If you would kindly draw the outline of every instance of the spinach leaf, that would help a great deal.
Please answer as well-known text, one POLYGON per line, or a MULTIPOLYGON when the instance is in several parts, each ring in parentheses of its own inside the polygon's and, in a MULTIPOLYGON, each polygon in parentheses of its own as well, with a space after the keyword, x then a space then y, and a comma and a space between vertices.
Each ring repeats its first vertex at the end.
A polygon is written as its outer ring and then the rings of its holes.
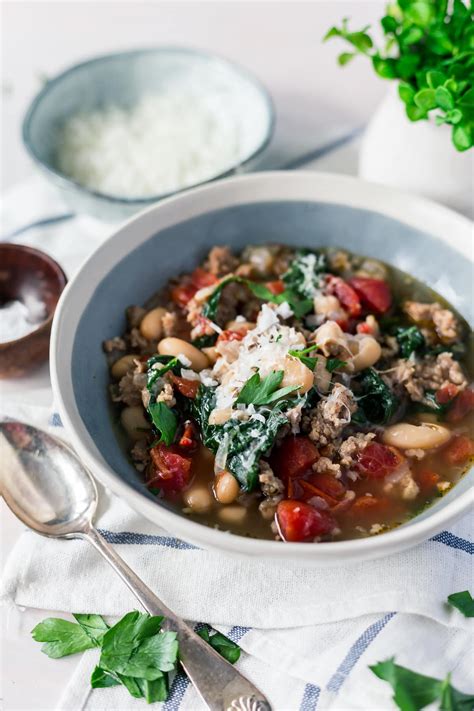
POLYGON ((225 659, 232 664, 236 663, 240 657, 241 648, 237 644, 219 632, 215 632, 211 635, 207 627, 199 630, 197 632, 202 639, 208 643, 225 659))
POLYGON ((395 334, 396 339, 399 345, 400 353, 403 358, 409 358, 412 353, 423 349, 425 345, 425 338, 419 329, 415 326, 411 326, 406 328, 402 327, 397 328, 395 334))
POLYGON ((201 431, 203 444, 216 453, 221 443, 225 441, 228 447, 228 454, 226 466, 237 479, 246 492, 254 490, 258 483, 259 465, 260 458, 270 450, 281 426, 287 423, 287 418, 284 412, 295 405, 295 401, 281 400, 271 409, 263 407, 259 412, 264 418, 264 422, 257 420, 238 421, 233 419, 228 421, 223 425, 209 425, 209 416, 215 406, 215 388, 209 388, 201 385, 197 396, 191 404, 193 415, 201 431))
POLYGON ((178 420, 174 412, 163 402, 150 402, 147 409, 151 417, 154 426, 160 435, 158 442, 163 442, 169 446, 173 442, 178 426, 178 420))
POLYGON ((468 590, 465 591, 454 593, 448 596, 448 602, 453 606, 459 610, 465 617, 474 617, 474 600, 468 590))
POLYGON ((279 371, 274 371, 262 379, 258 372, 254 373, 243 386, 235 403, 259 405, 267 405, 299 388, 296 386, 289 386, 279 389, 278 388, 283 378, 284 370, 279 371))
POLYGON ((178 376, 181 365, 179 360, 177 357, 156 355, 148 359, 147 364, 147 389, 153 396, 155 390, 154 386, 157 380, 167 372, 171 370, 178 376), (163 364, 162 367, 156 369, 152 367, 157 363, 163 364))
POLYGON ((204 335, 198 337, 192 341, 192 345, 200 349, 214 346, 217 339, 217 333, 210 335, 204 335))
POLYGON ((326 369, 331 373, 338 369, 347 365, 347 362, 339 359, 337 358, 328 358, 326 364, 326 369))
POLYGON ((288 270, 282 277, 284 282, 288 289, 305 299, 313 299, 317 291, 322 286, 322 275, 328 272, 328 265, 326 256, 322 253, 318 252, 312 252, 308 250, 299 250, 296 254, 288 270))
POLYGON ((51 658, 55 659, 81 652, 94 647, 99 646, 100 642, 97 642, 81 625, 59 618, 47 618, 34 627, 31 634, 34 640, 40 642, 44 642, 41 651, 51 658))
POLYGON ((472 711, 472 705, 474 701, 474 696, 465 694, 457 690, 451 685, 449 676, 443 681, 419 674, 407 668, 395 664, 395 660, 392 658, 368 667, 376 676, 390 684, 394 691, 393 699, 401 711, 418 711, 436 701, 440 701, 440 708, 444 711, 472 711))
POLYGON ((373 368, 368 368, 362 372, 358 382, 362 391, 362 395, 358 401, 358 410, 352 415, 352 420, 360 424, 372 423, 375 424, 385 424, 391 420, 397 410, 400 401, 373 368))

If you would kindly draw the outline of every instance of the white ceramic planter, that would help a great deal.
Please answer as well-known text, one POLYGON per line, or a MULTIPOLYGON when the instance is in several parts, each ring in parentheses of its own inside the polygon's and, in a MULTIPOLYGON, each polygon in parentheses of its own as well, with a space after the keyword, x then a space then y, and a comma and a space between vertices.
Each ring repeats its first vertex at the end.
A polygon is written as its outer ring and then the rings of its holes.
POLYGON ((472 218, 474 213, 473 183, 474 149, 460 154, 451 143, 450 129, 447 125, 436 126, 434 120, 414 122, 409 121, 405 114, 404 105, 398 96, 398 86, 394 83, 384 100, 377 110, 370 122, 363 138, 359 161, 359 173, 364 179, 389 185, 423 195, 454 208, 472 218))

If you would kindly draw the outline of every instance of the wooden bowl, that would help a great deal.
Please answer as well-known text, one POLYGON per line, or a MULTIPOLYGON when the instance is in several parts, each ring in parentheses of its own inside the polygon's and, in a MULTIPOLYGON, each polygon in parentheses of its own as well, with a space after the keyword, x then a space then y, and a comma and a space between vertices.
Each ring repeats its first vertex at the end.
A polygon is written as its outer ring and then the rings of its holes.
POLYGON ((46 312, 44 320, 36 326, 34 330, 20 338, 0 343, 0 378, 18 377, 26 374, 43 363, 48 358, 50 334, 54 312, 61 293, 66 285, 67 279, 61 267, 51 258, 41 251, 25 246, 13 244, 0 244, 0 306, 12 300, 22 300, 27 293, 44 303, 46 312))

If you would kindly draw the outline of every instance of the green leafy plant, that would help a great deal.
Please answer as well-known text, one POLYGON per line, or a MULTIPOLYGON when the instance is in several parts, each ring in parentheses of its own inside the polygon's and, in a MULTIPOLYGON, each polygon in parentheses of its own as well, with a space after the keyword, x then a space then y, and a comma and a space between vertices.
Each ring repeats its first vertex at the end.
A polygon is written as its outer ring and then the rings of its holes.
POLYGON ((267 405, 272 403, 284 396, 297 390, 299 386, 288 386, 279 388, 284 375, 284 370, 274 371, 262 379, 257 371, 249 378, 242 388, 235 403, 259 405, 267 405))
POLYGON ((407 668, 395 664, 395 660, 392 658, 369 667, 376 676, 390 684, 394 691, 393 699, 400 711, 418 711, 437 701, 439 704, 438 708, 442 711, 472 711, 474 700, 474 696, 459 691, 452 686, 449 674, 444 680, 440 680, 419 674, 407 668))
POLYGON ((433 111, 437 125, 447 123, 452 126, 452 141, 458 151, 465 151, 474 145, 474 11, 473 0, 399 0, 386 6, 386 14, 380 21, 385 40, 384 47, 377 47, 369 33, 369 25, 358 31, 349 31, 347 18, 343 20, 341 27, 331 27, 324 39, 339 37, 351 44, 352 51, 339 54, 338 63, 343 67, 358 54, 366 55, 372 62, 373 68, 379 76, 385 79, 399 80, 399 96, 404 103, 407 116, 411 121, 427 120, 433 111))
POLYGON ((469 591, 465 590, 460 592, 454 593, 448 596, 447 600, 450 604, 456 608, 466 617, 474 617, 474 600, 469 591))
POLYGON ((360 424, 365 424, 369 423, 378 424, 385 424, 391 420, 395 413, 399 405, 399 400, 378 374, 373 368, 368 368, 362 372, 358 380, 362 393, 358 401, 358 409, 352 416, 352 420, 360 424))
MULTIPOLYGON (((169 674, 176 671, 178 663, 178 644, 176 632, 162 631, 163 617, 132 611, 124 616, 111 628, 100 615, 74 614, 75 623, 59 618, 47 618, 32 630, 33 639, 44 643, 41 651, 51 658, 56 659, 97 647, 101 649, 100 661, 91 674, 91 688, 105 688, 122 684, 134 698, 143 698, 149 703, 166 700, 169 692, 169 674)), ((208 628, 199 632, 200 636, 230 663, 234 663, 240 658, 240 647, 219 632, 210 635, 208 628)))

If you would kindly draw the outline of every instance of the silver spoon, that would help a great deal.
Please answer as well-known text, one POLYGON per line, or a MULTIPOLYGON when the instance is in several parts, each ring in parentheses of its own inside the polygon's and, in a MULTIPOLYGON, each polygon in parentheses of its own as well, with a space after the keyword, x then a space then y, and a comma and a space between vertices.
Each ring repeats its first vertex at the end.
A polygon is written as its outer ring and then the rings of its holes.
POLYGON ((84 538, 99 551, 127 585, 149 614, 165 616, 164 628, 177 632, 182 666, 204 702, 213 711, 271 711, 271 706, 261 692, 226 661, 168 608, 142 581, 95 529, 92 523, 98 500, 98 494, 93 478, 69 448, 59 440, 33 427, 17 422, 0 422, 0 491, 5 501, 14 514, 30 528, 42 535, 59 538, 84 538))

